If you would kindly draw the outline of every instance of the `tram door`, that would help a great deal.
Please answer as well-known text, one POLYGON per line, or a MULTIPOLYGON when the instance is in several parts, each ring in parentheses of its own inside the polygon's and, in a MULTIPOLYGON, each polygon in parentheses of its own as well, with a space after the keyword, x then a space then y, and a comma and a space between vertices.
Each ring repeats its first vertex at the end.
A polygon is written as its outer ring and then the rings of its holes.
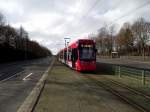
POLYGON ((75 68, 75 64, 78 58, 78 55, 77 50, 78 49, 74 48, 72 50, 71 60, 72 58, 72 68, 75 68))

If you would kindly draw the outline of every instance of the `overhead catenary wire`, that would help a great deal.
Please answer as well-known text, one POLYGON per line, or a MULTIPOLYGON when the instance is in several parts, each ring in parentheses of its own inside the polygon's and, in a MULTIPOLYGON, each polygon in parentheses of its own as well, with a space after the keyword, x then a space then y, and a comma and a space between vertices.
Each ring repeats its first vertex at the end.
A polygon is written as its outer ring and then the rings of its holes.
MULTIPOLYGON (((82 15, 78 23, 79 25, 80 23, 82 20, 82 19, 86 18, 89 13, 96 7, 94 6, 98 6, 96 5, 101 1, 103 0, 96 0, 93 4, 86 12, 84 15, 82 15)), ((58 26, 60 31, 61 29, 65 28, 62 26, 67 25, 69 25, 67 24, 71 25, 72 26, 71 24, 68 23, 70 22, 67 21, 62 24, 58 26)), ((76 11, 75 16, 77 13, 76 11)), ((82 0, 78 1, 81 2, 81 1, 82 0)))
MULTIPOLYGON (((91 7, 86 11, 86 13, 81 16, 77 22, 78 26, 83 20, 84 18, 84 21, 93 10, 102 0, 95 0, 95 1, 91 7)), ((82 30, 84 28, 82 27, 79 29, 82 30)))
MULTIPOLYGON (((145 6, 150 4, 150 1, 148 0, 148 1, 142 4, 127 12, 121 16, 117 18, 116 18, 113 20, 112 21, 109 25, 108 23, 108 26, 113 26, 111 25, 115 24, 115 22, 116 22, 127 16, 128 16, 134 12, 138 12, 137 11, 145 6)), ((93 4, 86 12, 83 16, 82 15, 78 23, 79 25, 83 20, 84 19, 85 21, 85 17, 86 19, 91 12, 99 3, 100 2, 103 0, 96 0, 93 4)), ((62 28, 65 28, 63 27, 61 27, 62 26, 65 26, 63 25, 67 24, 72 25, 70 24, 69 23, 68 21, 60 25, 60 27, 62 28)))
MULTIPOLYGON (((121 16, 117 18, 116 18, 113 20, 112 21, 110 24, 107 24, 108 28, 109 27, 113 25, 118 21, 124 18, 126 18, 124 17, 131 15, 134 11, 134 13, 137 12, 137 11, 145 6, 149 5, 150 4, 150 0, 146 1, 148 2, 145 2, 142 4, 129 11, 128 11, 121 16)), ((79 23, 83 21, 83 18, 84 20, 87 16, 88 18, 89 13, 94 9, 101 0, 97 0, 92 6, 85 14, 86 15, 83 15, 79 23)))
MULTIPOLYGON (((86 18, 91 11, 96 7, 94 6, 97 6, 99 2, 103 1, 101 0, 96 0, 93 4, 86 12, 84 15, 82 15, 78 23, 79 24, 82 20, 82 19, 86 18)), ((68 21, 60 25, 60 27, 64 25, 67 24, 69 24, 68 21)), ((76 13, 75 14, 76 16, 76 13)), ((62 28, 63 28, 64 27, 62 27, 62 28)))
POLYGON ((89 13, 92 12, 92 11, 99 3, 100 2, 103 0, 96 0, 93 4, 88 10, 81 18, 81 19, 86 18, 89 13))
MULTIPOLYGON (((121 16, 117 18, 116 17, 113 21, 112 19, 112 22, 120 21, 119 20, 125 17, 130 15, 131 14, 135 11, 135 12, 144 7, 145 6, 150 4, 150 1, 149 0, 146 2, 141 5, 140 5, 137 7, 127 12, 121 16)), ((83 20, 83 19, 87 18, 89 14, 98 4, 98 3, 102 1, 103 0, 96 0, 93 4, 88 10, 80 19, 78 23, 79 25, 83 20)), ((67 22, 66 22, 62 24, 61 23, 60 27, 64 25, 66 24, 70 24, 67 22)), ((110 26, 114 24, 115 23, 112 23, 108 24, 108 26, 110 26)), ((63 28, 64 27, 62 27, 62 28, 63 28)))
MULTIPOLYGON (((149 5, 150 3, 150 1, 148 0, 148 2, 143 3, 143 4, 138 6, 131 10, 127 12, 121 16, 117 18, 116 18, 113 20, 111 21, 115 22, 118 21, 127 16, 128 16, 134 12, 138 12, 137 11, 145 6, 149 5)), ((115 23, 112 23, 110 24, 107 25, 110 26, 114 24, 115 23)))
MULTIPOLYGON (((82 19, 86 18, 86 17, 89 13, 90 12, 96 7, 94 6, 98 6, 96 5, 102 0, 96 0, 93 4, 83 16, 82 15, 78 23, 79 24, 82 20, 82 19)), ((58 30, 60 30, 65 27, 61 27, 65 25, 65 24, 69 24, 69 22, 67 21, 57 27, 61 28, 58 30)), ((78 1, 81 2, 81 1, 82 0, 78 1)), ((76 11, 76 13, 77 13, 77 12, 76 11)), ((76 14, 75 13, 75 15, 76 15, 76 14)), ((57 43, 57 45, 58 45, 58 44, 57 43)))

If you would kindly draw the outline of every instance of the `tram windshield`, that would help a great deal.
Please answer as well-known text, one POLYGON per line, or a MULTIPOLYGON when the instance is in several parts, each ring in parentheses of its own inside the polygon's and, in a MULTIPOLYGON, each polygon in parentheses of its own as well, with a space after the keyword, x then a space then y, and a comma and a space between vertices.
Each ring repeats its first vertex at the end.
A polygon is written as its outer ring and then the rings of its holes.
POLYGON ((80 47, 79 52, 80 50, 80 60, 94 60, 95 58, 95 50, 93 45, 82 45, 81 43, 80 47))

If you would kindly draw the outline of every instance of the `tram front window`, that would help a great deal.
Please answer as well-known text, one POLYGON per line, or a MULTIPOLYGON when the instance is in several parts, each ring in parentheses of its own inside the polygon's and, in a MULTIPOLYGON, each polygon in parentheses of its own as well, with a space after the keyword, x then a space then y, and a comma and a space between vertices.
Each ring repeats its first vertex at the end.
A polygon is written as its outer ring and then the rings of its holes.
POLYGON ((95 58, 95 51, 93 45, 81 45, 80 50, 80 60, 94 60, 95 58))

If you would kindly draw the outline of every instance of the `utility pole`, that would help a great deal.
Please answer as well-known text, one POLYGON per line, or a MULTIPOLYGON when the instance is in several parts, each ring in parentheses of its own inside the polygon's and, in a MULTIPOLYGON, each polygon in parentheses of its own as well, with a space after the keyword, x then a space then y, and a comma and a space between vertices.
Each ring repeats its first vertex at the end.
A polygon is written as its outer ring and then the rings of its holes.
POLYGON ((111 52, 113 52, 113 41, 112 30, 111 33, 111 52))
POLYGON ((25 38, 25 60, 27 60, 27 38, 25 38))

